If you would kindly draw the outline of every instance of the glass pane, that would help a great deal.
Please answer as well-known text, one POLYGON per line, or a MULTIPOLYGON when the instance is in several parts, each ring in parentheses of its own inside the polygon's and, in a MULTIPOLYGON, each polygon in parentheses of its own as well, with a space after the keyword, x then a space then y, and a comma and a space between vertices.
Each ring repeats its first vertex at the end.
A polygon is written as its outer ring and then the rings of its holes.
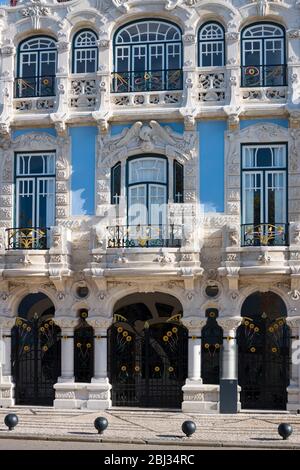
POLYGON ((283 40, 279 39, 275 40, 266 40, 265 43, 265 65, 276 65, 283 64, 283 40))
POLYGON ((17 202, 17 219, 16 223, 18 228, 29 228, 33 227, 35 222, 34 217, 33 209, 34 205, 34 180, 25 179, 23 180, 17 180, 17 193, 18 197, 17 202))
POLYGON ((183 166, 177 162, 175 160, 174 165, 174 202, 177 203, 182 203, 183 201, 184 182, 183 177, 183 166))
POLYGON ((244 217, 243 215, 244 224, 251 224, 258 225, 261 221, 262 199, 261 177, 261 173, 249 173, 244 175, 244 217))
POLYGON ((121 190, 121 164, 117 164, 113 169, 112 167, 112 178, 111 199, 111 203, 114 204, 119 204, 120 200, 121 190))
POLYGON ((30 174, 43 174, 45 169, 45 161, 43 156, 39 155, 33 155, 29 157, 30 161, 30 174))
POLYGON ((167 47, 167 69, 172 70, 180 69, 181 67, 181 45, 179 44, 168 44, 167 47))
POLYGON ((160 71, 164 69, 164 50, 162 45, 157 45, 153 46, 150 46, 149 68, 149 70, 155 71, 156 70, 160 71))
POLYGON ((129 162, 129 183, 142 182, 155 182, 166 183, 166 160, 158 158, 153 158, 150 157, 146 158, 136 159, 129 162))
POLYGON ((163 186, 149 185, 149 200, 150 222, 153 225, 166 225, 166 205, 167 199, 166 188, 167 187, 163 186))
POLYGON ((243 58, 244 56, 244 61, 243 65, 245 66, 254 65, 262 65, 261 43, 261 41, 245 41, 243 44, 244 51, 243 58))
POLYGON ((282 172, 269 172, 266 174, 267 194, 267 212, 266 216, 267 218, 266 222, 273 225, 278 224, 286 223, 286 195, 285 174, 282 172))
POLYGON ((147 70, 146 51, 146 47, 144 46, 134 46, 133 50, 133 54, 132 61, 133 65, 132 70, 135 71, 145 71, 147 70))
POLYGON ((54 76, 56 72, 56 52, 41 52, 40 55, 40 76, 54 76))
POLYGON ((146 225, 148 217, 147 216, 147 202, 146 185, 141 185, 137 186, 131 187, 128 190, 129 195, 128 198, 128 225, 146 225))
POLYGON ((256 153, 256 166, 259 167, 268 167, 272 166, 272 154, 273 156, 272 150, 271 148, 263 147, 261 148, 257 148, 256 153))
POLYGON ((25 78, 26 77, 36 77, 38 74, 38 54, 35 52, 31 53, 22 53, 20 57, 20 76, 25 78))
POLYGON ((55 188, 54 179, 38 179, 37 183, 38 185, 38 190, 37 213, 37 226, 41 228, 45 228, 54 225, 54 221, 55 193, 55 188))

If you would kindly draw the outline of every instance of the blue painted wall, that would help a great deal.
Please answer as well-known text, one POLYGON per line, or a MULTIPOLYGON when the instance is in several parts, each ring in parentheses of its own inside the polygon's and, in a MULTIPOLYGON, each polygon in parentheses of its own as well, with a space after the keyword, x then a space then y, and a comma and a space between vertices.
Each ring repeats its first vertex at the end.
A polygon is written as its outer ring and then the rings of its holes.
POLYGON ((13 139, 21 135, 32 133, 48 133, 53 136, 56 137, 56 130, 53 128, 31 128, 29 129, 18 129, 13 131, 13 139))
POLYGON ((226 121, 204 121, 202 122, 198 122, 198 126, 200 145, 200 202, 205 212, 224 212, 224 133, 227 128, 227 124, 226 121))
POLYGON ((95 211, 95 169, 96 163, 95 159, 96 139, 98 132, 97 127, 87 126, 82 127, 71 127, 69 132, 71 137, 71 161, 72 169, 71 180, 72 216, 87 215, 94 215, 95 211))
POLYGON ((241 120, 240 123, 240 128, 243 129, 251 125, 266 123, 270 123, 279 125, 287 128, 289 127, 289 123, 287 119, 265 118, 261 118, 263 119, 243 120, 241 120))

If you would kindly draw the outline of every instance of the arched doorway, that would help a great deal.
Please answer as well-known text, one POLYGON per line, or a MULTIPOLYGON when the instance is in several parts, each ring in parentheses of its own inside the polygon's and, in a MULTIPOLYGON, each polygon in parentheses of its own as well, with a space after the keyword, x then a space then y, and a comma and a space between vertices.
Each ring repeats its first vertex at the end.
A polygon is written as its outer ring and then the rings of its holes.
POLYGON ((223 341, 223 329, 217 324, 218 313, 218 309, 211 308, 206 311, 206 315, 207 321, 201 332, 201 376, 204 384, 220 384, 220 353, 223 341))
POLYGON ((290 332, 285 320, 287 313, 286 307, 283 301, 277 294, 270 292, 264 293, 256 292, 246 299, 242 307, 242 313, 243 321, 237 332, 237 336, 239 351, 239 384, 241 388, 241 403, 243 409, 264 409, 281 410, 286 409, 287 397, 287 387, 289 383, 289 360, 290 332))
POLYGON ((90 383, 92 378, 94 374, 94 333, 93 328, 89 325, 87 321, 88 315, 88 311, 85 309, 81 309, 79 312, 79 320, 77 325, 74 331, 74 368, 75 382, 90 383))
POLYGON ((16 320, 16 324, 12 330, 12 372, 15 385, 15 401, 17 405, 36 405, 49 406, 53 405, 55 394, 53 386, 57 381, 60 374, 61 361, 60 330, 55 324, 53 320, 54 314, 54 306, 50 299, 43 293, 28 294, 21 302, 18 309, 18 316, 16 320))
POLYGON ((136 294, 126 297, 115 306, 114 323, 109 331, 109 374, 112 387, 112 401, 114 406, 174 408, 180 408, 183 397, 182 390, 187 374, 187 359, 188 333, 186 329, 180 322, 182 307, 175 297, 159 293, 151 294, 136 294))

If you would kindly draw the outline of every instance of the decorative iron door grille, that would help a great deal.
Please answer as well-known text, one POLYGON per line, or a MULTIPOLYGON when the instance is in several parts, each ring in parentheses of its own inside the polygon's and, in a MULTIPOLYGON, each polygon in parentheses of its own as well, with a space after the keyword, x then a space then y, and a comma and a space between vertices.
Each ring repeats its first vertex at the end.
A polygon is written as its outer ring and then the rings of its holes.
POLYGON ((109 329, 109 373, 112 386, 112 401, 114 406, 180 408, 183 397, 182 390, 187 374, 187 355, 188 337, 187 330, 178 323, 160 323, 149 325, 146 321, 141 333, 137 332, 130 323, 118 322, 109 329))
POLYGON ((60 329, 56 326, 51 318, 39 317, 35 314, 34 318, 30 320, 21 318, 17 318, 15 327, 12 330, 12 369, 15 385, 15 394, 16 404, 21 405, 33 405, 52 406, 55 395, 55 391, 53 387, 57 380, 60 374, 61 360, 60 329))
POLYGON ((88 324, 83 317, 74 332, 74 366, 75 382, 80 382, 87 383, 91 382, 93 376, 94 366, 94 332, 92 327, 88 325, 88 324))
POLYGON ((223 342, 223 331, 217 322, 217 312, 212 308, 207 314, 207 323, 203 328, 201 334, 201 375, 204 384, 220 384, 220 353, 223 342))
POLYGON ((238 330, 237 335, 239 350, 239 368, 238 372, 239 378, 239 384, 242 388, 241 393, 241 400, 242 408, 247 409, 263 409, 282 410, 286 409, 287 397, 287 387, 289 384, 289 354, 290 332, 289 328, 286 324, 284 317, 270 318, 265 314, 259 316, 251 317, 244 317, 242 324, 238 330))

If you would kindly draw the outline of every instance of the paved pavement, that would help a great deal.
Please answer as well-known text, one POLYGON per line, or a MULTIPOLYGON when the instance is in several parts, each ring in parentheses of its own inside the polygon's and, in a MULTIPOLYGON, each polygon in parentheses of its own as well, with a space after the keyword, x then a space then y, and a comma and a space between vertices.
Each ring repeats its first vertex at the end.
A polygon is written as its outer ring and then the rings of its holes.
POLYGON ((102 443, 113 449, 121 445, 145 446, 145 444, 154 448, 170 448, 171 445, 182 448, 241 448, 300 449, 300 415, 264 413, 242 413, 235 415, 211 415, 189 414, 177 412, 117 409, 104 412, 94 412, 82 410, 60 411, 51 408, 25 407, 18 407, 11 409, 0 409, 0 438, 1 446, 5 446, 4 439, 25 439, 31 441, 41 440, 48 441, 72 442, 74 448, 81 443, 89 443, 95 445, 102 443), (289 440, 283 441, 277 433, 277 427, 280 422, 289 422, 293 427, 294 431, 289 440), (184 420, 193 420, 197 426, 197 432, 190 438, 186 438, 181 431, 181 425, 184 420), (94 419, 99 416, 104 416, 108 419, 109 425, 102 437, 98 435, 93 425, 94 419), (19 425, 12 431, 8 431, 4 423, 5 414, 15 412, 19 417, 19 425))
MULTIPOLYGON (((102 443, 80 442, 43 441, 39 440, 32 440, 32 441, 16 439, 0 439, 0 450, 79 450, 83 451, 88 450, 112 450, 117 451, 124 450, 128 451, 151 450, 161 450, 161 446, 149 445, 124 444, 114 443, 102 443)), ((182 451, 182 446, 170 445, 167 450, 175 450, 182 451)), ((198 450, 196 446, 192 447, 188 446, 184 447, 184 451, 198 450)), ((205 448, 201 450, 210 450, 213 448, 205 448)))

